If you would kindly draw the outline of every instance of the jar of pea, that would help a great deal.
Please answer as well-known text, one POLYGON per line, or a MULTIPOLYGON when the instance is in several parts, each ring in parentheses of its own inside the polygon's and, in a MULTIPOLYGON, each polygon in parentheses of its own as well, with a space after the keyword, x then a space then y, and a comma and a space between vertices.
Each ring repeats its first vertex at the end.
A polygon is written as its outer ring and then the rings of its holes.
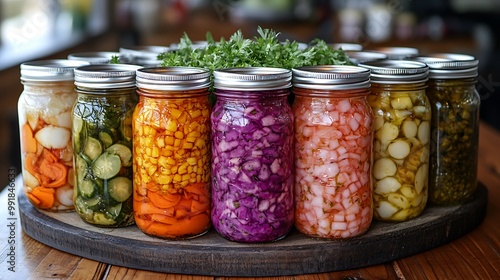
POLYGON ((210 216, 210 108, 209 98, 210 72, 205 69, 186 67, 153 67, 137 70, 137 81, 139 100, 133 115, 134 183, 134 212, 136 225, 145 233, 152 236, 171 239, 184 239, 199 236, 207 232, 211 225, 210 216))
POLYGON ((135 75, 138 66, 118 64, 98 64, 80 67, 75 70, 75 83, 78 95, 73 111, 73 142, 76 184, 75 209, 84 222, 101 227, 119 227, 133 224, 132 193, 132 114, 137 102, 135 75))
POLYGON ((429 77, 427 93, 432 107, 432 116, 431 127, 432 131, 429 182, 429 201, 438 205, 450 205, 463 203, 471 198, 477 187, 477 175, 480 97, 475 87, 477 74, 478 60, 469 55, 440 53, 417 58, 417 60, 425 62, 429 67, 429 77))
POLYGON ((428 79, 428 66, 423 62, 400 60, 386 60, 365 63, 360 65, 371 69, 371 94, 367 97, 374 114, 374 122, 373 163, 372 175, 374 186, 374 218, 383 221, 405 221, 419 216, 424 209, 428 198, 428 183, 429 161, 431 108, 426 93, 426 83, 428 79))

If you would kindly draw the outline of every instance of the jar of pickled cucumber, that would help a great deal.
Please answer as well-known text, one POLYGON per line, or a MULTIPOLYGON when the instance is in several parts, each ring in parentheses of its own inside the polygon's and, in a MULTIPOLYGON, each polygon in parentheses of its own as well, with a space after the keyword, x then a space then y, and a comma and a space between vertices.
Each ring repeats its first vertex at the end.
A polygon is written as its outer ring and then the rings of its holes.
POLYGON ((75 83, 78 94, 73 110, 73 143, 76 185, 75 208, 80 217, 87 223, 101 227, 120 227, 133 224, 132 167, 132 115, 137 102, 135 72, 139 67, 130 65, 116 64, 98 64, 80 67, 75 69, 75 83))
POLYGON ((24 193, 33 206, 39 209, 54 211, 70 211, 74 209, 73 203, 74 177, 72 140, 71 133, 72 126, 71 119, 72 107, 77 95, 74 86, 74 68, 89 64, 81 61, 57 60, 40 60, 21 64, 21 81, 24 88, 18 101, 18 115, 19 119, 23 186, 24 193))
POLYGON ((139 100, 133 115, 134 186, 134 212, 136 225, 146 234, 169 239, 184 239, 199 236, 207 232, 211 225, 210 216, 210 105, 209 100, 210 72, 205 69, 186 67, 154 67, 137 70, 137 81, 139 100))
POLYGON ((370 92, 369 69, 355 66, 310 66, 293 69, 293 83, 295 98, 293 106, 295 125, 295 176, 295 227, 301 232, 311 237, 330 238, 345 238, 357 236, 367 231, 371 223, 373 214, 372 205, 372 183, 371 179, 373 128, 373 113, 366 99, 370 92))
POLYGON ((212 224, 219 234, 229 240, 249 243, 274 241, 285 237, 292 228, 294 215, 293 196, 293 117, 287 98, 290 94, 291 80, 291 70, 275 68, 250 67, 242 68, 221 69, 214 72, 214 86, 217 99, 211 115, 212 175, 212 209, 211 214, 212 224))
POLYGON ((477 74, 478 60, 469 55, 440 53, 417 58, 417 60, 425 62, 429 67, 429 78, 427 92, 432 108, 431 132, 432 130, 429 181, 429 201, 438 205, 450 205, 463 203, 471 198, 477 186, 478 139, 479 135, 479 117, 480 97, 475 87, 477 74))
POLYGON ((405 221, 419 216, 426 206, 428 195, 428 184, 429 162, 431 109, 429 101, 426 95, 426 83, 428 79, 428 66, 421 62, 401 60, 386 60, 384 61, 368 62, 361 65, 371 70, 371 93, 368 100, 375 116, 374 121, 373 166, 372 175, 374 182, 374 218, 383 221, 405 221))

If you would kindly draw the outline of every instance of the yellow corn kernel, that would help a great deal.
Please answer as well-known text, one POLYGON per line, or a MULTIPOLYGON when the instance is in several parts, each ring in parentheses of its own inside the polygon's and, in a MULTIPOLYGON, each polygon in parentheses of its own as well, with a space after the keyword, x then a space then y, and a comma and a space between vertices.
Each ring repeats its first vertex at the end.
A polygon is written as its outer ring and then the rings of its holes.
POLYGON ((158 137, 156 141, 156 145, 160 148, 163 148, 165 145, 165 141, 164 137, 160 136, 161 137, 158 137))
POLYGON ((208 109, 206 108, 202 110, 202 116, 206 118, 207 117, 209 117, 210 113, 208 109))
POLYGON ((206 146, 206 144, 204 140, 199 138, 194 142, 194 145, 200 149, 206 146))
POLYGON ((184 165, 181 165, 178 169, 177 173, 181 175, 186 174, 187 172, 187 166, 183 164, 184 165))
POLYGON ((197 159, 193 157, 189 157, 191 158, 187 158, 186 161, 189 165, 196 165, 197 163, 197 159))
POLYGON ((175 165, 176 163, 176 162, 173 158, 169 157, 166 162, 170 165, 175 165))
POLYGON ((174 137, 178 139, 180 139, 184 138, 184 136, 183 132, 179 131, 177 131, 174 133, 174 137))
POLYGON ((187 119, 187 114, 182 114, 178 119, 179 123, 183 123, 182 124, 186 123, 187 119))
POLYGON ((155 158, 159 156, 159 151, 158 147, 154 146, 152 149, 151 156, 155 158))
POLYGON ((182 181, 189 181, 190 177, 190 175, 189 174, 185 174, 183 175, 182 176, 182 181))
POLYGON ((146 148, 146 153, 145 153, 147 156, 151 156, 152 152, 152 149, 149 147, 146 148))
POLYGON ((172 147, 173 148, 172 146, 168 146, 163 150, 162 151, 163 155, 169 157, 173 156, 174 153, 172 148, 172 150, 165 149, 168 147, 172 147))
POLYGON ((202 114, 201 110, 191 110, 188 112, 191 118, 193 118, 193 119, 198 117, 202 115, 202 114))
POLYGON ((202 178, 201 179, 201 175, 196 175, 196 182, 199 182, 197 183, 201 182, 202 178))
POLYGON ((173 132, 177 131, 178 124, 177 121, 170 119, 168 120, 167 121, 166 126, 166 130, 173 132))
POLYGON ((198 175, 203 175, 204 173, 203 168, 198 168, 196 172, 198 175))
POLYGON ((182 176, 178 174, 175 174, 173 178, 173 182, 180 182, 182 180, 182 176))
POLYGON ((162 184, 167 184, 171 183, 173 179, 172 176, 166 175, 159 175, 156 181, 158 183, 164 185, 162 184))
POLYGON ((170 136, 165 136, 165 140, 164 140, 166 145, 168 145, 172 146, 174 143, 174 137, 170 136))
POLYGON ((157 165, 158 161, 156 158, 150 158, 150 162, 155 165, 157 165))
POLYGON ((181 140, 179 139, 175 139, 174 142, 173 146, 175 147, 179 147, 181 142, 181 140))
POLYGON ((176 118, 176 119, 180 117, 182 113, 183 112, 179 110, 174 108, 170 108, 170 112, 172 116, 172 117, 176 118))
POLYGON ((175 165, 171 168, 172 175, 173 174, 177 173, 178 169, 178 167, 179 166, 175 165))
POLYGON ((191 183, 196 183, 196 178, 190 178, 189 181, 191 183))
POLYGON ((158 160, 158 164, 161 166, 166 166, 168 162, 168 158, 164 156, 160 156, 158 160))
POLYGON ((185 142, 182 147, 184 149, 192 149, 193 147, 193 143, 185 142))
POLYGON ((152 165, 148 167, 147 172, 149 176, 150 176, 156 172, 157 168, 155 165, 152 165))

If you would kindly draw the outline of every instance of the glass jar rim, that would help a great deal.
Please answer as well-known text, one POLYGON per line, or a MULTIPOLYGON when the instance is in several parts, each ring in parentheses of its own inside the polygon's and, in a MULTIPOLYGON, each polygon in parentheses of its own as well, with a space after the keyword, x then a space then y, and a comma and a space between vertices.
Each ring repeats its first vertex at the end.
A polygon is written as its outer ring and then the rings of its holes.
POLYGON ((91 64, 89 62, 77 60, 59 59, 53 59, 51 60, 40 60, 27 62, 20 64, 20 77, 22 81, 32 82, 33 81, 47 82, 66 81, 74 81, 74 69, 78 67, 91 64))
POLYGON ((82 66, 75 69, 75 85, 78 87, 101 89, 107 89, 120 88, 135 87, 136 81, 136 71, 141 68, 140 66, 127 64, 92 64, 90 65, 82 66))
POLYGON ((171 66, 166 66, 164 67, 146 67, 137 70, 136 77, 137 87, 140 88, 152 90, 178 91, 185 90, 193 90, 205 88, 210 88, 210 72, 208 69, 195 67, 171 66))
POLYGON ((312 89, 333 90, 342 90, 366 88, 370 88, 370 71, 369 69, 357 66, 339 65, 320 65, 316 66, 309 66, 299 67, 292 69, 293 77, 293 87, 312 89))
POLYGON ((216 70, 214 72, 214 88, 218 89, 231 90, 260 91, 282 89, 291 87, 292 72, 290 70, 282 68, 264 67, 243 67, 239 68, 228 68, 216 70))

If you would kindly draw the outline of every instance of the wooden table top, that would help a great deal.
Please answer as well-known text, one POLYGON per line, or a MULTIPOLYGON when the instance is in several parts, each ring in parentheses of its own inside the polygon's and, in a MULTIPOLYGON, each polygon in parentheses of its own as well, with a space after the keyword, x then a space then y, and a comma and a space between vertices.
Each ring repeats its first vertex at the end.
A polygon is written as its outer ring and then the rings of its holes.
MULTIPOLYGON (((500 133, 482 122, 480 129, 479 158, 478 174, 479 180, 488 188, 488 202, 486 215, 482 224, 467 234, 451 242, 419 254, 382 264, 357 269, 318 274, 278 277, 266 277, 261 279, 447 279, 500 279, 500 222, 500 167, 500 150, 497 146, 500 142, 500 133)), ((22 231, 18 212, 13 216, 9 215, 10 210, 18 210, 17 200, 14 205, 9 197, 17 196, 22 187, 17 179, 14 189, 5 188, 0 195, 0 234, 1 238, 0 279, 165 279, 239 279, 234 277, 219 277, 161 273, 115 266, 69 254, 47 246, 31 238, 22 231), (13 208, 9 210, 9 201, 13 208)), ((5 170, 2 176, 11 176, 5 170)))

